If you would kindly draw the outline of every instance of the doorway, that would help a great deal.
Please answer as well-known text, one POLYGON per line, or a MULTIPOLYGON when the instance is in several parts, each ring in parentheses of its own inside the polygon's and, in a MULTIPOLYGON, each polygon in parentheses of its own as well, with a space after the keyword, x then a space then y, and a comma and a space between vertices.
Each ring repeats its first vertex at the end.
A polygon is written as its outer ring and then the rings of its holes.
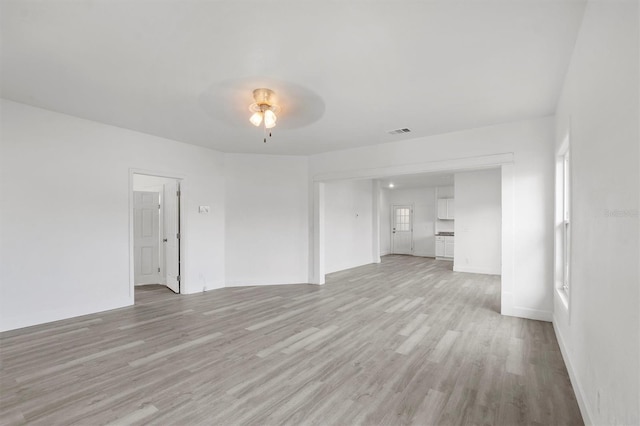
POLYGON ((409 255, 413 254, 413 207, 410 205, 392 205, 392 254, 404 254, 409 255))
MULTIPOLYGON (((332 181, 354 179, 381 179, 389 177, 426 173, 438 173, 444 171, 451 173, 492 168, 500 169, 500 206, 501 218, 499 226, 501 236, 498 244, 500 248, 501 302, 501 313, 505 315, 521 316, 526 318, 535 317, 539 319, 547 318, 545 312, 532 312, 517 306, 515 295, 515 229, 515 173, 513 153, 491 155, 395 166, 347 171, 338 171, 318 174, 313 177, 313 214, 310 218, 313 222, 313 232, 310 247, 311 253, 309 265, 309 282, 321 285, 325 283, 325 184, 332 181)), ((374 237, 380 240, 384 238, 382 232, 377 232, 374 237)), ((384 221, 374 217, 373 224, 382 224, 384 221)), ((374 242, 373 246, 380 249, 380 241, 374 242)), ((380 210, 375 210, 377 217, 380 210)))
POLYGON ((135 286, 147 285, 152 284, 165 286, 175 293, 181 293, 181 256, 180 243, 181 239, 180 224, 180 179, 134 173, 132 177, 132 252, 133 282, 135 286))
POLYGON ((161 204, 161 192, 151 191, 134 191, 134 280, 135 285, 157 284, 161 283, 160 250, 160 241, 162 224, 160 220, 161 204))

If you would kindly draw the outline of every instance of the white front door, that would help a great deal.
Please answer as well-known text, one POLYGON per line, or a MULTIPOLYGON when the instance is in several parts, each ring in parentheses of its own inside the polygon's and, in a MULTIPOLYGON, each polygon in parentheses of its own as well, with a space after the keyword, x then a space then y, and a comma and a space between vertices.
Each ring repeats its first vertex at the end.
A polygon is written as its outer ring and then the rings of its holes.
POLYGON ((160 231, 159 220, 160 194, 157 192, 152 192, 134 191, 134 282, 136 285, 143 284, 156 284, 161 282, 159 264, 159 245, 160 231))
POLYGON ((179 227, 180 219, 179 184, 175 180, 165 184, 164 191, 165 196, 164 211, 164 237, 163 239, 165 258, 166 286, 176 293, 180 293, 180 225, 179 227))
POLYGON ((413 254, 413 211, 412 206, 408 205, 397 206, 393 206, 392 222, 392 238, 393 254, 413 254))

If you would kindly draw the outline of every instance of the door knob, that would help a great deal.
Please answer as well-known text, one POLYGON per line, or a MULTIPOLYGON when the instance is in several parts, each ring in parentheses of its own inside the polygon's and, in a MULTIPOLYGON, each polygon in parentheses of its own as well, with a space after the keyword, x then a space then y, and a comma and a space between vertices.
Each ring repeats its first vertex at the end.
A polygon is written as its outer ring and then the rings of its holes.
POLYGON ((167 242, 168 240, 169 239, 165 238, 164 237, 163 242, 167 242))

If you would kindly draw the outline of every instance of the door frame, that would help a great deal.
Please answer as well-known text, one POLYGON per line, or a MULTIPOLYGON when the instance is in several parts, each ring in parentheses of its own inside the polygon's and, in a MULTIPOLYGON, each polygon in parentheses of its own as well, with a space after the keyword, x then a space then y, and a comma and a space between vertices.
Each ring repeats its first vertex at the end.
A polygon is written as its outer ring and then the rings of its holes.
POLYGON ((178 181, 180 189, 180 196, 178 206, 178 213, 180 232, 179 246, 180 260, 179 268, 181 277, 179 288, 181 294, 185 294, 186 282, 186 274, 183 272, 186 270, 187 258, 186 246, 185 242, 187 234, 187 218, 183 211, 185 204, 185 189, 188 185, 187 180, 185 175, 177 173, 157 171, 146 169, 130 168, 128 178, 129 210, 129 296, 132 302, 135 303, 135 280, 134 247, 134 212, 133 179, 135 174, 164 178, 174 179, 178 181))
MULTIPOLYGON (((414 256, 414 231, 413 233, 414 226, 414 203, 404 203, 402 204, 393 204, 389 207, 391 208, 390 217, 391 224, 390 225, 390 237, 391 253, 396 255, 394 244, 395 246, 394 234, 393 230, 395 225, 395 207, 410 207, 410 214, 411 222, 410 220, 411 244, 411 254, 408 255, 414 256)), ((402 253, 406 255, 408 254, 402 253)))

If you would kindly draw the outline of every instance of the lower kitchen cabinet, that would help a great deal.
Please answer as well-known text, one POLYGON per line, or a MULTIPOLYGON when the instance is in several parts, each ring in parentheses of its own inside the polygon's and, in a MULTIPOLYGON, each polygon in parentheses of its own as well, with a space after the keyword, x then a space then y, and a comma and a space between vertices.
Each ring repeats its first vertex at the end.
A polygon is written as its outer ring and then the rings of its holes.
POLYGON ((446 236, 445 235, 444 248, 444 257, 451 258, 455 257, 454 256, 454 237, 446 236))
POLYGON ((453 236, 435 236, 435 249, 436 257, 447 258, 453 259, 454 255, 454 241, 455 241, 453 236))
POLYGON ((445 244, 444 239, 445 237, 436 236, 435 239, 436 239, 435 244, 435 249, 436 257, 444 257, 445 249, 445 244))

